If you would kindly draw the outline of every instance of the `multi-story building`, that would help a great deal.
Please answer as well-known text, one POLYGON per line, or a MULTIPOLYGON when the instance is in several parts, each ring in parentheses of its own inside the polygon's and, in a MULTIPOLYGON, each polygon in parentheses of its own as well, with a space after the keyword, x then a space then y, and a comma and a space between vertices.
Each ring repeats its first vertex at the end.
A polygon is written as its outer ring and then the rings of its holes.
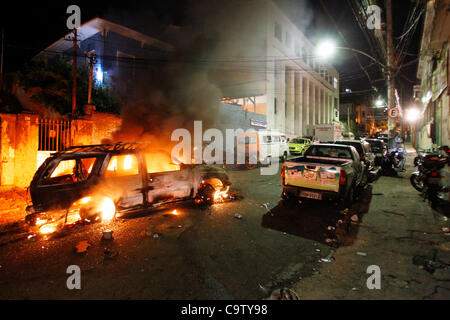
POLYGON ((220 11, 227 12, 225 20, 212 18, 208 28, 217 27, 221 31, 220 38, 210 56, 216 62, 217 74, 216 83, 223 93, 224 101, 230 101, 241 105, 243 109, 267 115, 267 128, 279 130, 290 136, 313 136, 315 124, 329 124, 339 121, 339 74, 333 66, 320 61, 315 54, 315 46, 288 16, 271 0, 237 2, 238 8, 226 8, 220 7, 220 11))
POLYGON ((418 91, 419 103, 421 111, 421 116, 416 125, 416 144, 419 148, 426 149, 430 148, 434 145, 450 145, 450 113, 449 98, 450 90, 448 86, 449 80, 448 66, 450 65, 449 43, 450 37, 450 17, 447 12, 450 12, 450 0, 428 0, 426 7, 426 12, 422 37, 417 74, 417 78, 421 81, 420 88, 414 88, 418 91))

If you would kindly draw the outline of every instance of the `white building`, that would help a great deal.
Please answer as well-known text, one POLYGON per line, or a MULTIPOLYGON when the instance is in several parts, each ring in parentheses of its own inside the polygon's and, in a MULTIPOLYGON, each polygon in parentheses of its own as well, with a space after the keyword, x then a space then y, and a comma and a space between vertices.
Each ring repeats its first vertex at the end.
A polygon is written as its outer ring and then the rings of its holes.
POLYGON ((259 0, 257 1, 242 1, 234 11, 229 8, 220 7, 226 14, 226 22, 217 17, 211 18, 211 25, 220 30, 227 30, 220 35, 220 41, 214 50, 213 55, 216 59, 219 76, 218 84, 222 91, 225 100, 241 104, 246 110, 267 115, 267 128, 284 132, 289 136, 313 136, 315 124, 329 124, 339 121, 339 74, 331 65, 322 63, 315 55, 315 45, 305 35, 283 12, 272 0, 259 0))

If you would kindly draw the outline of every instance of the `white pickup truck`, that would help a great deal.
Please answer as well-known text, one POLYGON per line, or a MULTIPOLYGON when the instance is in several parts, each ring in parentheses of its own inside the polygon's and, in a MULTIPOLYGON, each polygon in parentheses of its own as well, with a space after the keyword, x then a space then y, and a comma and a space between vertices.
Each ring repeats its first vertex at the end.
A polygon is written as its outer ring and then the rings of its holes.
POLYGON ((313 144, 304 154, 304 156, 286 161, 281 170, 283 191, 282 195, 283 199, 302 198, 306 198, 318 200, 340 200, 345 206, 349 207, 353 201, 356 189, 363 183, 363 167, 359 154, 353 146, 349 146, 333 144, 313 144))

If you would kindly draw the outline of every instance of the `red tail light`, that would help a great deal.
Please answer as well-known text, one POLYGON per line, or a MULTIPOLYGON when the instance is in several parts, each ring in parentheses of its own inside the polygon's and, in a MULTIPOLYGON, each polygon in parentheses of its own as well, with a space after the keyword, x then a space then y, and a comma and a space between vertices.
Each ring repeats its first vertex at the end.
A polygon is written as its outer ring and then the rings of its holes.
POLYGON ((346 185, 347 183, 347 175, 345 171, 341 171, 340 174, 339 185, 346 185))
POLYGON ((431 172, 431 176, 435 177, 438 176, 438 172, 431 172))

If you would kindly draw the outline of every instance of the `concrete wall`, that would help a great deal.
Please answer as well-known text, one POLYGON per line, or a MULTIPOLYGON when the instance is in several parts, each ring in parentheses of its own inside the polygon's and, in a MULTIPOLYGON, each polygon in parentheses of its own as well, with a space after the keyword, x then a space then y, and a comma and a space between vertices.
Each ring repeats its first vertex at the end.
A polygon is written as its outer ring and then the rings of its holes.
MULTIPOLYGON (((23 188, 28 187, 39 164, 43 162, 53 152, 45 151, 38 151, 39 145, 39 115, 23 114, 0 114, 0 187, 16 187, 23 188)), ((114 131, 119 127, 121 121, 119 117, 115 115, 102 113, 94 113, 90 119, 85 119, 73 120, 71 126, 71 145, 82 145, 97 144, 101 143, 103 139, 109 139, 114 131)))
POLYGON ((99 144, 104 143, 106 139, 110 139, 115 131, 120 127, 122 120, 119 116, 112 114, 96 112, 92 114, 91 120, 94 124, 92 136, 92 144, 99 144))
POLYGON ((0 150, 1 159, 0 170, 0 186, 14 186, 23 188, 28 186, 36 170, 37 162, 38 139, 39 135, 38 122, 38 116, 25 114, 0 114, 1 127, 0 150))

